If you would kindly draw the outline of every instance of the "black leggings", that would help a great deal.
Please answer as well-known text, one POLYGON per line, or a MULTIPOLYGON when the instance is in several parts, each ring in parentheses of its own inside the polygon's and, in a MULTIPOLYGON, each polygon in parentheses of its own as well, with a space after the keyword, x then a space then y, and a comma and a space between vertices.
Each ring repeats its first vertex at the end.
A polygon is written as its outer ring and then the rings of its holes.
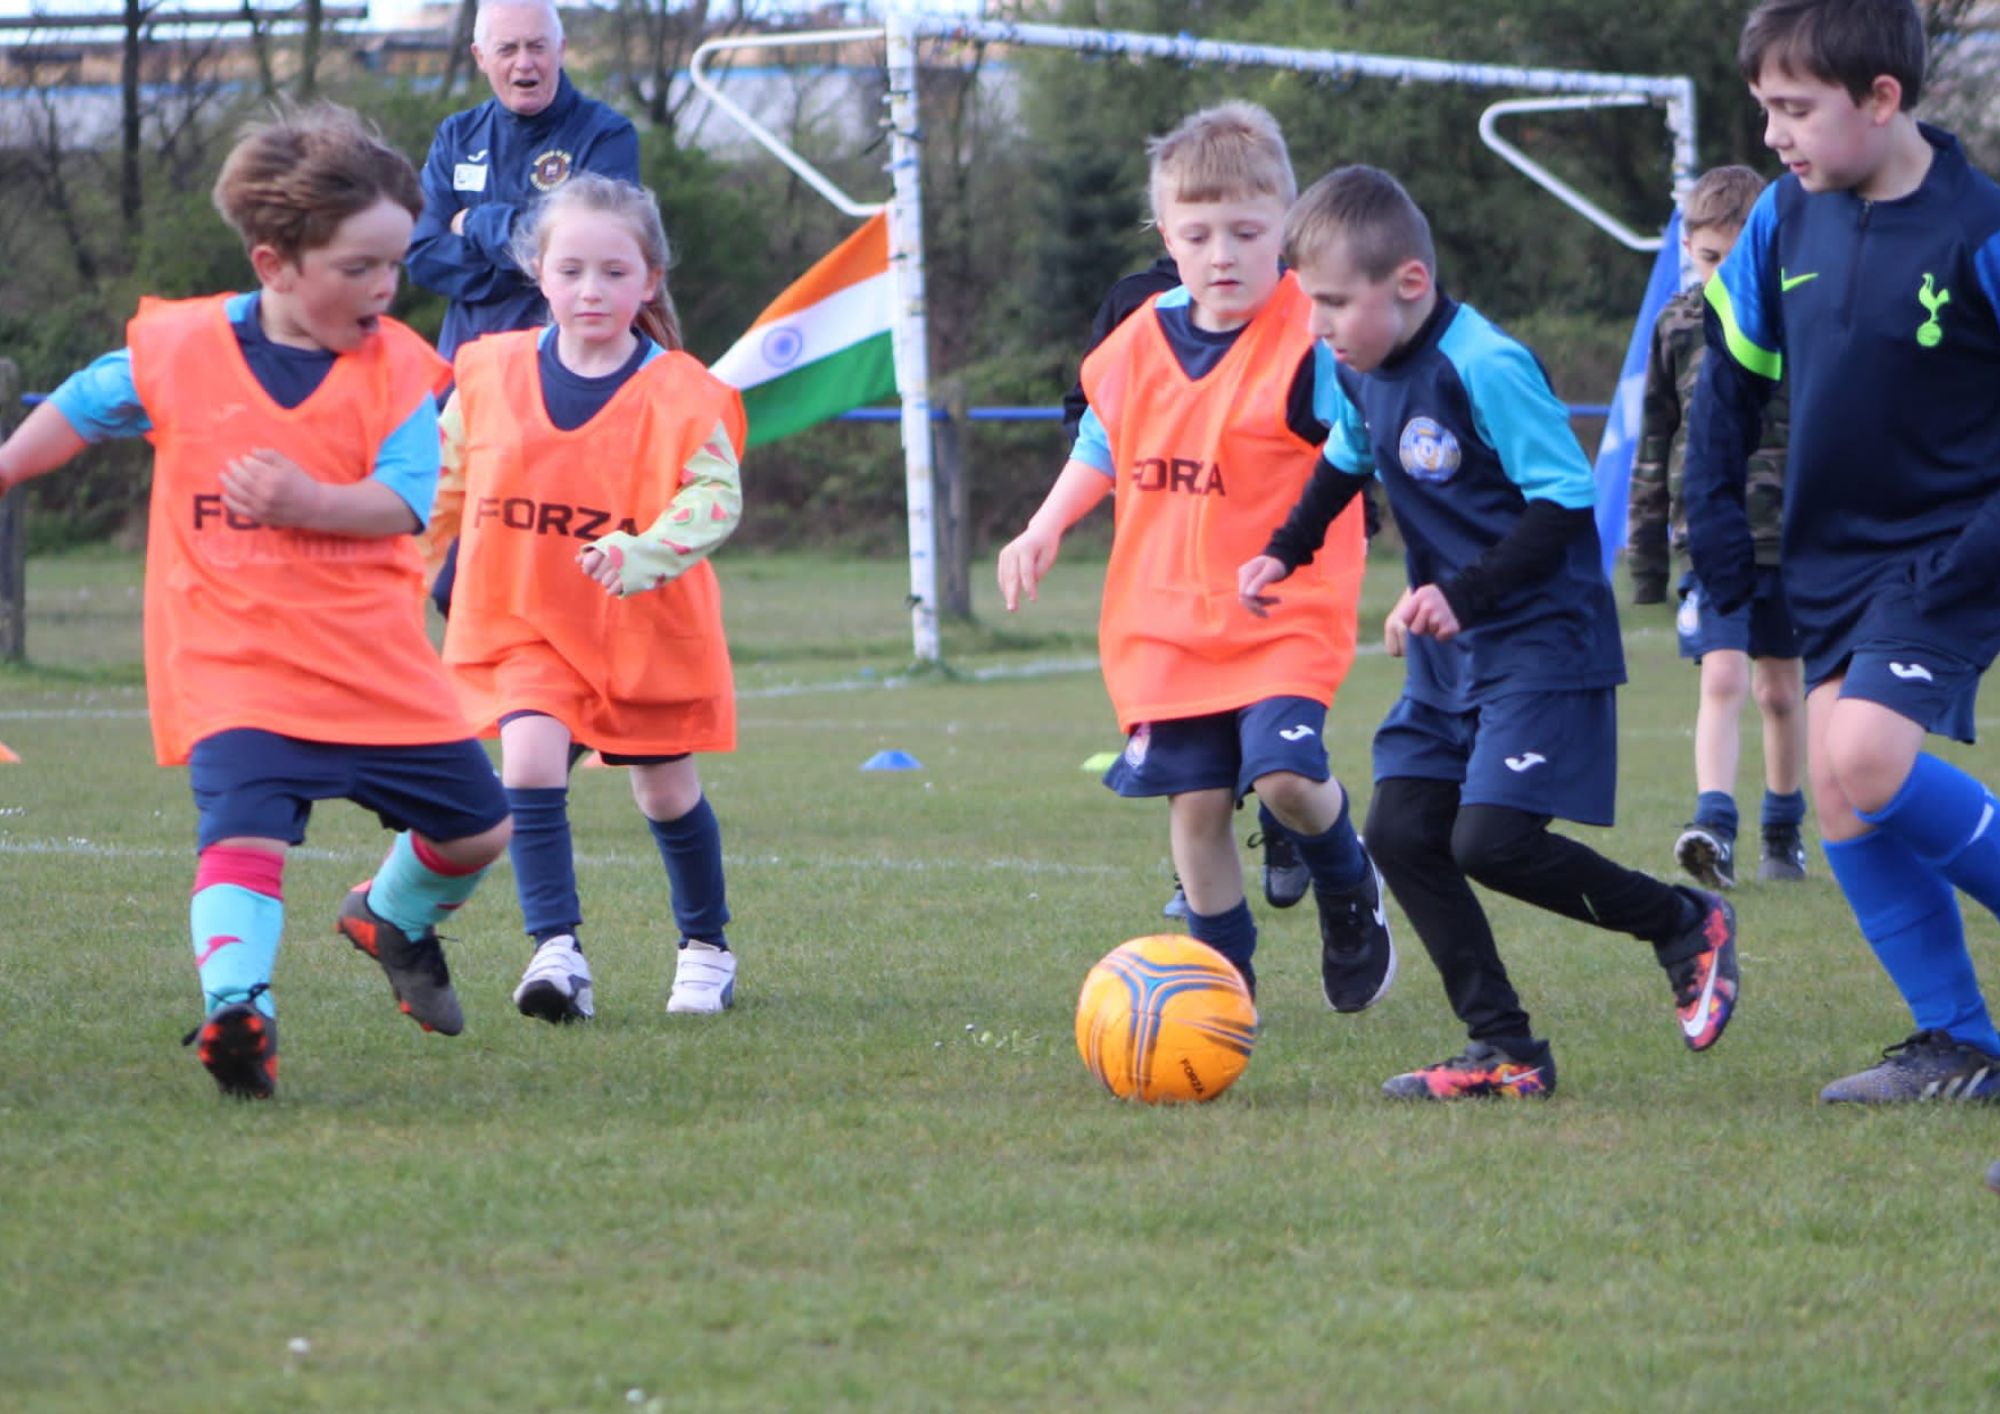
POLYGON ((1451 1007, 1476 1041, 1516 1041, 1531 1037, 1530 1022, 1502 964, 1491 928, 1469 880, 1569 918, 1660 944, 1682 933, 1689 910, 1686 897, 1673 887, 1617 864, 1572 839, 1548 832, 1549 817, 1493 805, 1461 806, 1456 782, 1394 777, 1376 783, 1364 831, 1367 848, 1438 969, 1451 1007))

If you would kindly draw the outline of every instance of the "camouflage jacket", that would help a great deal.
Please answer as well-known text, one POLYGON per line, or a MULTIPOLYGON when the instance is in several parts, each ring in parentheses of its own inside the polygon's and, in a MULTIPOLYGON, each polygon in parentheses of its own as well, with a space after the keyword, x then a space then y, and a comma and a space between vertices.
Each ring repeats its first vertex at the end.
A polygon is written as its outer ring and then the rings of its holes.
MULTIPOLYGON (((1663 309, 1655 325, 1645 379, 1640 433, 1630 480, 1628 531, 1628 562, 1636 602, 1657 602, 1664 597, 1670 576, 1670 548, 1686 553, 1687 535, 1682 483, 1685 451, 1684 420, 1691 405, 1704 350, 1704 303, 1699 286, 1676 295, 1663 309)), ((1787 390, 1781 384, 1767 405, 1762 438, 1747 467, 1746 504, 1759 567, 1777 565, 1788 424, 1787 390)))

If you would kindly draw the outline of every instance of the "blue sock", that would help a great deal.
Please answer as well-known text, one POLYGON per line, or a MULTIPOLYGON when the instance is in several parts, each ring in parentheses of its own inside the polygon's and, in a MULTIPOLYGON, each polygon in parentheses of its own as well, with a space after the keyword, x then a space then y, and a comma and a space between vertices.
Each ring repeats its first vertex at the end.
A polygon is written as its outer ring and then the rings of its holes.
POLYGON ((1293 832, 1292 836, 1301 858, 1306 863, 1316 890, 1337 894, 1352 890, 1366 875, 1369 863, 1351 823, 1351 799, 1343 789, 1341 809, 1335 821, 1321 835, 1309 837, 1293 832))
POLYGON ((1236 906, 1220 914, 1203 915, 1190 908, 1187 919, 1190 936, 1218 951, 1239 970, 1254 995, 1255 975, 1251 960, 1257 945, 1257 927, 1246 900, 1240 900, 1236 906))
POLYGON ((1806 802, 1803 790, 1796 790, 1788 794, 1778 794, 1767 789, 1763 796, 1760 825, 1765 830, 1790 828, 1796 830, 1801 827, 1805 817, 1806 802))
POLYGON ((1708 827, 1733 841, 1739 829, 1739 813, 1732 793, 1720 791, 1705 791, 1698 794, 1694 815, 1695 823, 1708 827))
POLYGON ((1965 941, 1957 901, 1949 883, 1915 854, 1907 843, 1883 829, 1855 839, 1824 844, 1824 851, 1831 870, 1847 898, 1862 931, 1908 1005, 1919 1030, 1939 1030, 1998 1055, 2000 1043, 1980 991, 1965 941))
POLYGON ((562 933, 574 933, 582 921, 575 872, 570 824, 567 813, 567 786, 545 788, 507 787, 506 794, 514 822, 509 848, 525 932, 539 940, 562 933))
POLYGON ((283 855, 231 846, 203 850, 190 903, 191 938, 207 1013, 227 1004, 250 1000, 265 1016, 275 1016, 275 1006, 269 987, 285 918, 281 884, 283 855))
POLYGON ((732 918, 728 910, 719 825, 705 794, 690 811, 671 821, 648 820, 668 875, 675 922, 684 936, 728 948, 723 928, 732 918))
POLYGON ((431 846, 420 841, 409 830, 399 833, 373 880, 366 901, 373 912, 413 938, 435 927, 469 898, 486 870, 459 871, 442 861, 431 846))
POLYGON ((1878 812, 1859 812, 1860 818, 1898 836, 1951 883, 1995 913, 2000 915, 2000 832, 1993 828, 2000 813, 2000 805, 1979 781, 1941 759, 1922 752, 1896 796, 1878 812))

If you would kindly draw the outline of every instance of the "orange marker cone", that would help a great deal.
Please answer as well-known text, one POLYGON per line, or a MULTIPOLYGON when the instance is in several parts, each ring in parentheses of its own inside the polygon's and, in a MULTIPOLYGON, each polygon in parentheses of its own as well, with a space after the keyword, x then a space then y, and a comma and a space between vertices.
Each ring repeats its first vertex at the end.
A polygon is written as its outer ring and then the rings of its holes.
POLYGON ((20 760, 19 756, 4 744, 0 742, 0 764, 19 764, 20 760))

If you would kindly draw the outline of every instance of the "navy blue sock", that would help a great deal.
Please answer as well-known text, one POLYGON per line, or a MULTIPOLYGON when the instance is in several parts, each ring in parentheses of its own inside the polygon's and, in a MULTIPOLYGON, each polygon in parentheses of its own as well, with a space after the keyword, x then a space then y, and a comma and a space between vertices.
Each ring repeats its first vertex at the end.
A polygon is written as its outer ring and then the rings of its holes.
POLYGON ((672 821, 647 821, 667 870, 675 922, 684 936, 727 948, 724 929, 731 916, 727 906, 719 823, 704 794, 692 809, 672 821))
POLYGON ((1801 827, 1805 817, 1806 803, 1803 791, 1798 789, 1788 794, 1777 794, 1767 789, 1764 794, 1761 811, 1761 827, 1765 830, 1788 828, 1795 830, 1801 827))
POLYGON ((1343 789, 1341 809, 1335 821, 1320 835, 1308 837, 1293 832, 1292 837, 1301 857, 1308 867, 1315 889, 1329 894, 1344 894, 1362 881, 1370 866, 1351 822, 1351 799, 1343 789))
POLYGON ((2000 820, 2000 805, 1979 781, 1939 758, 1920 753, 1900 791, 1880 812, 1859 812, 1861 818, 1903 839, 1918 857, 1987 908, 2000 915, 2000 832, 1993 828, 2000 820))
POLYGON ((1990 1019, 1965 942, 1957 901, 1949 883, 1900 839, 1883 829, 1853 840, 1827 842, 1823 849, 1831 870, 1847 898, 1862 931, 1908 1005, 1919 1030, 1940 1030, 1994 1054, 2000 1054, 2000 1039, 1990 1019))
POLYGON ((1190 909, 1187 920, 1191 937, 1213 948, 1231 962, 1243 976, 1254 996, 1255 975, 1251 960, 1257 945, 1257 927, 1246 900, 1240 900, 1233 908, 1220 914, 1204 915, 1190 909))
POLYGON ((506 793, 514 822, 509 847, 525 931, 538 941, 564 932, 573 933, 582 921, 576 881, 570 825, 567 814, 567 787, 532 788, 508 786, 506 793))
POLYGON ((1739 813, 1732 793, 1720 791, 1703 791, 1698 796, 1694 816, 1695 823, 1708 827, 1733 841, 1739 829, 1739 813))

